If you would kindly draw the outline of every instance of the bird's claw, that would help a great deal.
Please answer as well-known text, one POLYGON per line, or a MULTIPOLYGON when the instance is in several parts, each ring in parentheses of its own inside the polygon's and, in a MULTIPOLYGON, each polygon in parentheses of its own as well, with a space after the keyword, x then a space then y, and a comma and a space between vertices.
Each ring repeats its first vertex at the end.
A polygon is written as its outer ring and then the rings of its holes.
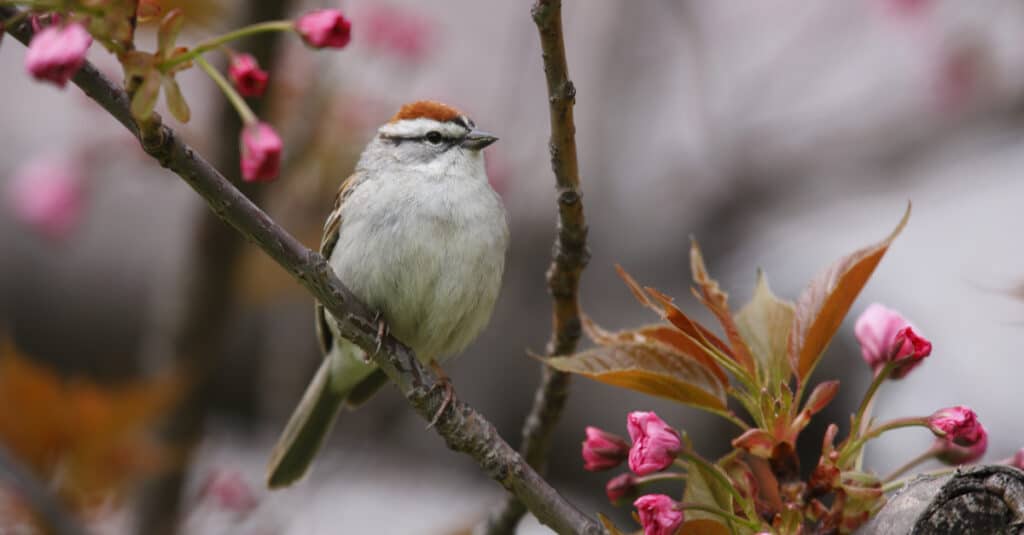
POLYGON ((427 427, 428 430, 435 426, 446 409, 448 409, 454 398, 454 387, 450 379, 435 361, 430 364, 432 368, 438 376, 438 381, 431 387, 431 391, 438 388, 443 388, 445 392, 443 400, 427 427))

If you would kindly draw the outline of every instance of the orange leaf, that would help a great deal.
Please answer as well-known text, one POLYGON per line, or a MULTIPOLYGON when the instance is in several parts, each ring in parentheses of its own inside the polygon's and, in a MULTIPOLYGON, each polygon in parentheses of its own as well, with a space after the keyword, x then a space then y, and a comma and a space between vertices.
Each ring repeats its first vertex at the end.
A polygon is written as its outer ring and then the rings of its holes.
POLYGON ((700 250, 695 239, 691 244, 690 258, 693 277, 699 287, 700 291, 694 290, 694 294, 718 319, 728 339, 733 352, 733 359, 753 377, 756 372, 754 360, 746 343, 741 335, 728 306, 728 294, 721 290, 717 282, 708 275, 700 250))
POLYGON ((18 353, 9 341, 0 339, 0 440, 41 479, 59 481, 58 491, 78 511, 102 504, 110 495, 143 476, 153 473, 164 463, 164 452, 148 434, 150 428, 169 405, 179 384, 177 377, 172 377, 114 387, 103 386, 80 380, 66 380, 18 353))
POLYGON ((552 358, 545 360, 548 365, 558 370, 585 376, 600 382, 702 407, 725 410, 725 389, 716 376, 703 363, 658 342, 642 343, 622 343, 599 347, 569 356, 552 358))
POLYGON ((888 237, 878 243, 861 249, 839 259, 814 279, 803 292, 797 302, 793 325, 788 338, 788 349, 790 364, 799 381, 804 381, 813 369, 843 320, 852 304, 893 241, 906 225, 912 208, 908 204, 905 214, 897 226, 888 237))
POLYGON ((612 333, 604 331, 585 315, 581 317, 583 329, 594 342, 603 345, 615 345, 621 343, 644 343, 652 340, 666 345, 678 352, 691 357, 698 361, 714 374, 724 389, 729 385, 728 377, 723 369, 708 355, 708 351, 703 344, 671 326, 658 324, 645 326, 634 329, 612 333))

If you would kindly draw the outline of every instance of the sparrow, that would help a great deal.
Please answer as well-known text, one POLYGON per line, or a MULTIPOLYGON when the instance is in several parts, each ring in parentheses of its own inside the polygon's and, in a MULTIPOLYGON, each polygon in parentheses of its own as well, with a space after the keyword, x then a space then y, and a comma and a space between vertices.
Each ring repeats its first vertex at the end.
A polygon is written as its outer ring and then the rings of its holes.
MULTIPOLYGON (((509 237, 506 213, 500 198, 489 184, 482 150, 496 141, 497 137, 477 129, 473 121, 455 108, 435 101, 418 101, 404 105, 376 134, 361 154, 353 174, 342 183, 324 227, 320 251, 341 281, 358 297, 378 314, 383 328, 414 351, 420 361, 433 366, 464 349, 487 326, 500 289, 509 237)), ((324 359, 280 437, 269 462, 267 480, 270 488, 288 486, 303 477, 343 406, 355 407, 368 399, 388 380, 360 348, 340 336, 336 320, 318 302, 315 307, 316 329, 324 359)))

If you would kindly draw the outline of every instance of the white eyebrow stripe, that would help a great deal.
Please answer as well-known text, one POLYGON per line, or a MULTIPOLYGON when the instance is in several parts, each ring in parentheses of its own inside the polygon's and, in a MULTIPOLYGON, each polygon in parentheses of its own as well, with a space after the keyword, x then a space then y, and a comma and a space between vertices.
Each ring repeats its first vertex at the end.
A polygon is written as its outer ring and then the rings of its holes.
POLYGON ((379 133, 387 137, 406 138, 413 138, 422 137, 432 131, 436 131, 446 138, 459 138, 465 136, 468 131, 465 127, 456 123, 446 122, 442 123, 432 119, 419 118, 417 119, 407 119, 401 120, 395 123, 389 123, 384 125, 378 129, 379 133))

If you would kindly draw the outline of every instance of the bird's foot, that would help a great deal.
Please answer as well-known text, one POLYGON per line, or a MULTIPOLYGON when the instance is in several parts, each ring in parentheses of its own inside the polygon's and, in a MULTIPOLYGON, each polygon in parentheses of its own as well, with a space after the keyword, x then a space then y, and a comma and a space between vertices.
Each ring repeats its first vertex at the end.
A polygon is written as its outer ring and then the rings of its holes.
POLYGON ((387 324, 383 317, 382 313, 378 311, 374 317, 374 321, 377 325, 377 331, 375 351, 375 355, 380 353, 384 339, 389 333, 389 329, 387 324))
POLYGON ((444 396, 443 401, 431 420, 427 427, 428 430, 434 427, 444 412, 451 404, 454 398, 454 386, 448 376, 436 361, 432 361, 430 365, 433 370, 438 376, 438 380, 431 388, 431 390, 438 388, 444 388, 444 396))

